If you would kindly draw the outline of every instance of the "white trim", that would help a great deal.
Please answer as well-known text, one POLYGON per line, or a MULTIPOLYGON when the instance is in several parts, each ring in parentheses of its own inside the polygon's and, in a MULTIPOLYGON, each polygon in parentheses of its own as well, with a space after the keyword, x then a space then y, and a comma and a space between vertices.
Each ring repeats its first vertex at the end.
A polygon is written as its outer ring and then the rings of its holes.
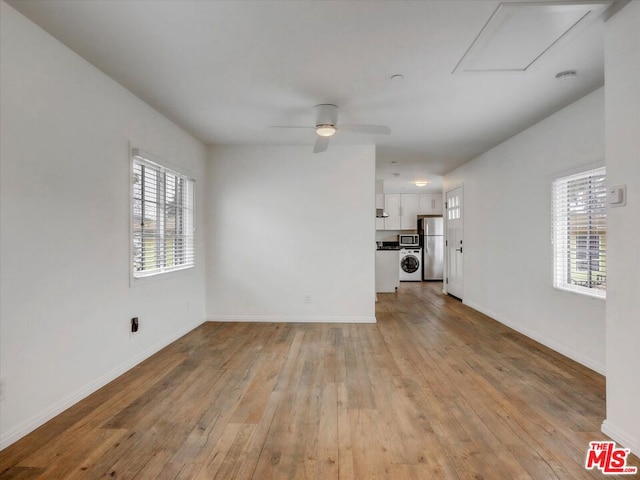
POLYGON ((35 415, 24 421, 14 428, 4 433, 0 438, 0 450, 4 449, 79 402, 139 364, 165 347, 199 326, 205 322, 194 322, 177 331, 168 337, 143 351, 131 359, 112 370, 97 380, 74 392, 40 413, 35 415))
POLYGON ((619 444, 626 448, 629 448, 635 456, 640 456, 640 442, 638 438, 624 431, 606 419, 605 419, 601 426, 601 431, 619 444))
POLYGON ((555 178, 550 183, 552 266, 552 285, 556 289, 602 299, 606 299, 606 266, 603 274, 601 264, 606 264, 606 166, 601 166, 555 178), (596 241, 597 265, 596 280, 604 278, 604 288, 599 284, 592 285, 591 254, 593 237, 596 241), (584 262, 588 265, 582 268, 586 271, 585 278, 590 286, 577 285, 576 280, 580 278, 578 262, 580 252, 584 255, 584 262), (589 200, 588 204, 578 209, 574 202, 584 193, 589 200), (578 244, 578 236, 583 236, 584 246, 578 244), (600 242, 604 236, 604 247, 600 242))
POLYGON ((322 316, 258 316, 236 315, 207 315, 207 321, 216 322, 258 322, 281 323, 376 323, 376 316, 322 316))
MULTIPOLYGON (((547 180, 551 182, 558 179, 579 174, 588 171, 606 167, 606 163, 601 159, 586 163, 570 168, 560 171, 556 171, 546 176, 547 180)), ((549 189, 549 194, 551 191, 549 189)))
POLYGON ((166 159, 134 146, 130 142, 130 156, 131 160, 136 157, 163 168, 169 169, 184 176, 188 177, 195 182, 194 177, 187 168, 180 164, 171 162, 171 160, 166 160, 166 159))
MULTIPOLYGON (((129 175, 130 179, 129 184, 130 213, 129 218, 129 286, 131 287, 140 280, 163 276, 168 273, 188 270, 196 266, 196 193, 195 180, 193 176, 184 174, 181 170, 175 168, 169 163, 144 152, 138 148, 132 148, 130 143, 129 175), (144 272, 135 272, 133 268, 134 262, 134 252, 133 241, 135 233, 134 220, 134 192, 133 188, 134 182, 134 170, 137 164, 156 170, 159 179, 155 189, 159 196, 158 203, 164 210, 167 206, 165 200, 166 174, 182 177, 186 182, 190 190, 189 194, 191 219, 190 233, 193 243, 193 256, 192 263, 168 267, 160 267, 144 272)), ((164 239, 164 225, 160 229, 164 239)), ((187 254, 188 250, 183 250, 183 254, 187 254)), ((146 191, 142 187, 142 192, 146 191)))
POLYGON ((516 331, 541 344, 551 349, 604 376, 606 375, 606 365, 595 362, 581 354, 574 351, 546 337, 535 332, 503 318, 477 304, 463 300, 464 304, 516 331))
POLYGON ((198 264, 187 268, 183 268, 175 270, 166 271, 161 274, 154 274, 141 277, 133 277, 132 273, 132 269, 130 269, 130 282, 129 287, 134 288, 142 286, 146 286, 158 282, 163 282, 190 275, 199 269, 198 264))
POLYGON ((571 298, 571 301, 579 302, 590 306, 595 307, 606 308, 606 298, 592 296, 583 293, 555 287, 553 285, 549 285, 548 288, 551 294, 556 295, 560 297, 571 298))

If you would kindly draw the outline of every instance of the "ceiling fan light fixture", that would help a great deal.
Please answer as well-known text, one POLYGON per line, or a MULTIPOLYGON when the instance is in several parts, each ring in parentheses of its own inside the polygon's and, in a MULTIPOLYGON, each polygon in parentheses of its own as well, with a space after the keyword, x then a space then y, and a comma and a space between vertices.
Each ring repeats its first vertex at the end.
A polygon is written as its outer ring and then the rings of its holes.
POLYGON ((327 124, 318 124, 320 125, 316 125, 316 131, 317 135, 324 137, 329 137, 333 136, 336 132, 337 128, 333 125, 327 124))
POLYGON ((330 142, 330 138, 336 134, 339 129, 343 132, 362 133, 372 135, 388 135, 392 132, 389 127, 381 125, 357 124, 338 124, 338 107, 333 104, 319 104, 314 107, 315 113, 315 122, 307 126, 278 126, 278 128, 313 129, 317 132, 313 149, 313 153, 320 153, 326 151, 330 142))

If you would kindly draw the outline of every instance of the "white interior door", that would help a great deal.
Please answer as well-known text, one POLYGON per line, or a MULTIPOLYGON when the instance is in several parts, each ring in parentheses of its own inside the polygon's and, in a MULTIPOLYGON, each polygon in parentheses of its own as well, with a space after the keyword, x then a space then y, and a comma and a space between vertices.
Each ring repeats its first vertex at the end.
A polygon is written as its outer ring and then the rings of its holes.
POLYGON ((446 292, 461 299, 463 298, 463 188, 459 187, 446 193, 446 250, 447 260, 446 279, 446 292))

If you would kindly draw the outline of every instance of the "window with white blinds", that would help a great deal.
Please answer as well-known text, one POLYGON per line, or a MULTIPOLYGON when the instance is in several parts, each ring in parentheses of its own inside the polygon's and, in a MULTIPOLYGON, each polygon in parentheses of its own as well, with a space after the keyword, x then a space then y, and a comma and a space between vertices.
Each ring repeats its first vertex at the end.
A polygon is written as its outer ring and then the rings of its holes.
POLYGON ((132 200, 132 268, 134 277, 143 277, 193 267, 194 263, 194 180, 142 157, 134 154, 132 165, 133 171, 132 200))
POLYGON ((552 186, 552 214, 554 287, 601 298, 606 298, 606 177, 605 167, 556 179, 552 186))

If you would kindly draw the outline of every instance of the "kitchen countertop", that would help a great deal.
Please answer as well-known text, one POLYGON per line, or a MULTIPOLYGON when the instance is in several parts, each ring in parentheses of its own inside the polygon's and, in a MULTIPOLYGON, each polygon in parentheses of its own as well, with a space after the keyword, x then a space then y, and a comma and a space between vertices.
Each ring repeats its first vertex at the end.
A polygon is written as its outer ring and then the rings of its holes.
POLYGON ((383 250, 400 250, 399 242, 395 241, 377 241, 376 244, 376 250, 380 251, 383 250))

